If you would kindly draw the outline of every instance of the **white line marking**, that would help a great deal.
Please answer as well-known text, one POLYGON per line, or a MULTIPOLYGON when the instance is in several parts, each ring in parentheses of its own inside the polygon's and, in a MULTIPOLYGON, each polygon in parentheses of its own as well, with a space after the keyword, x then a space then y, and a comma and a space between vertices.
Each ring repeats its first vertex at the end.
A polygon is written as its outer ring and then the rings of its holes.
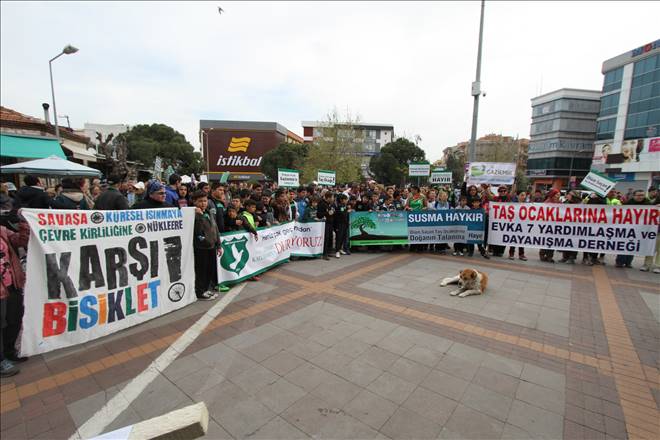
POLYGON ((210 309, 142 372, 134 378, 117 394, 81 426, 77 430, 69 439, 88 439, 99 435, 125 410, 134 402, 145 389, 183 352, 244 288, 245 283, 235 287, 210 309))

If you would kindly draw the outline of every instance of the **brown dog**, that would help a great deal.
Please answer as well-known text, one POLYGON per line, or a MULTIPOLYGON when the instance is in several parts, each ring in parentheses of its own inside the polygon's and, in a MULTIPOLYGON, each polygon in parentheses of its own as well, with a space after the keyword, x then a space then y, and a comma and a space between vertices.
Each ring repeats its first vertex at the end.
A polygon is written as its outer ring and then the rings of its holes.
POLYGON ((455 296, 464 297, 472 295, 480 295, 485 293, 488 281, 488 274, 472 269, 468 268, 461 271, 458 276, 443 279, 440 286, 445 286, 449 284, 459 284, 459 289, 451 292, 450 295, 455 296))

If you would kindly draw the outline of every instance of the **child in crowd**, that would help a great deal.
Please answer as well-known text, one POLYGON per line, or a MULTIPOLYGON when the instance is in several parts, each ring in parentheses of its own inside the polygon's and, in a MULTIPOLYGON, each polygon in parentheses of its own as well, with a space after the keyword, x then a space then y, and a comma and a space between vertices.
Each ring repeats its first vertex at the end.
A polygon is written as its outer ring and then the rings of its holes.
MULTIPOLYGON (((463 256, 466 249, 467 245, 466 243, 454 243, 454 252, 451 254, 454 256, 463 256)), ((468 199, 466 195, 460 196, 458 207, 457 205, 455 209, 460 210, 469 210, 470 208, 468 205, 468 199)))
MULTIPOLYGON (((487 242, 488 223, 485 219, 484 226, 484 237, 483 244, 478 244, 478 249, 481 255, 486 259, 490 259, 490 257, 486 251, 485 246, 487 242)), ((481 199, 477 198, 472 199, 472 204, 471 209, 481 209, 481 199)), ((474 253, 474 244, 466 244, 467 253, 469 257, 472 257, 474 253)))
POLYGON ((199 190, 192 194, 191 200, 195 208, 194 237, 193 245, 195 273, 195 291, 196 295, 199 300, 211 300, 217 298, 217 294, 212 291, 211 282, 211 274, 215 269, 216 255, 221 255, 221 250, 217 225, 207 210, 208 204, 208 200, 206 192, 199 190))
POLYGON ((337 198, 337 203, 335 208, 334 227, 336 235, 336 258, 340 258, 341 255, 349 255, 350 253, 348 246, 348 233, 350 209, 347 203, 348 201, 348 196, 344 194, 340 194, 337 198))

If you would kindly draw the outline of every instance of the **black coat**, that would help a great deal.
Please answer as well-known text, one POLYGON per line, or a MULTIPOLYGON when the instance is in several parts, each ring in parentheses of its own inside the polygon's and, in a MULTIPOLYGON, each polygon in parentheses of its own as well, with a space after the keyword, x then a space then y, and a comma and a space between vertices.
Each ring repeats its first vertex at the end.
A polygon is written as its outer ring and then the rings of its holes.
POLYGON ((45 191, 44 189, 30 186, 24 186, 19 189, 16 195, 16 199, 19 203, 21 208, 28 208, 47 209, 51 207, 51 199, 45 191))
POLYGON ((108 188, 106 191, 99 195, 94 205, 94 209, 101 210, 125 210, 129 209, 128 201, 126 197, 117 190, 113 188, 108 188))
POLYGON ((209 197, 208 204, 208 210, 211 214, 214 219, 218 229, 221 232, 225 230, 225 211, 223 202, 218 201, 211 197, 209 197))
POLYGON ((153 198, 148 197, 143 200, 133 205, 132 209, 150 209, 169 208, 173 208, 174 206, 166 202, 156 202, 153 198))

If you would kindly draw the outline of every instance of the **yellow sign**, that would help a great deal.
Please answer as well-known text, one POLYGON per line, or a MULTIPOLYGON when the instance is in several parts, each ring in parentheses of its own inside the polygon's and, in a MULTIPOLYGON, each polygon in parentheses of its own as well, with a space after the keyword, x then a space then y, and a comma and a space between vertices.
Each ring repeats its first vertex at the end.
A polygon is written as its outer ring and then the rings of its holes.
POLYGON ((229 152, 237 152, 239 151, 246 152, 248 148, 251 141, 251 137, 242 137, 238 138, 232 137, 228 149, 229 152))

